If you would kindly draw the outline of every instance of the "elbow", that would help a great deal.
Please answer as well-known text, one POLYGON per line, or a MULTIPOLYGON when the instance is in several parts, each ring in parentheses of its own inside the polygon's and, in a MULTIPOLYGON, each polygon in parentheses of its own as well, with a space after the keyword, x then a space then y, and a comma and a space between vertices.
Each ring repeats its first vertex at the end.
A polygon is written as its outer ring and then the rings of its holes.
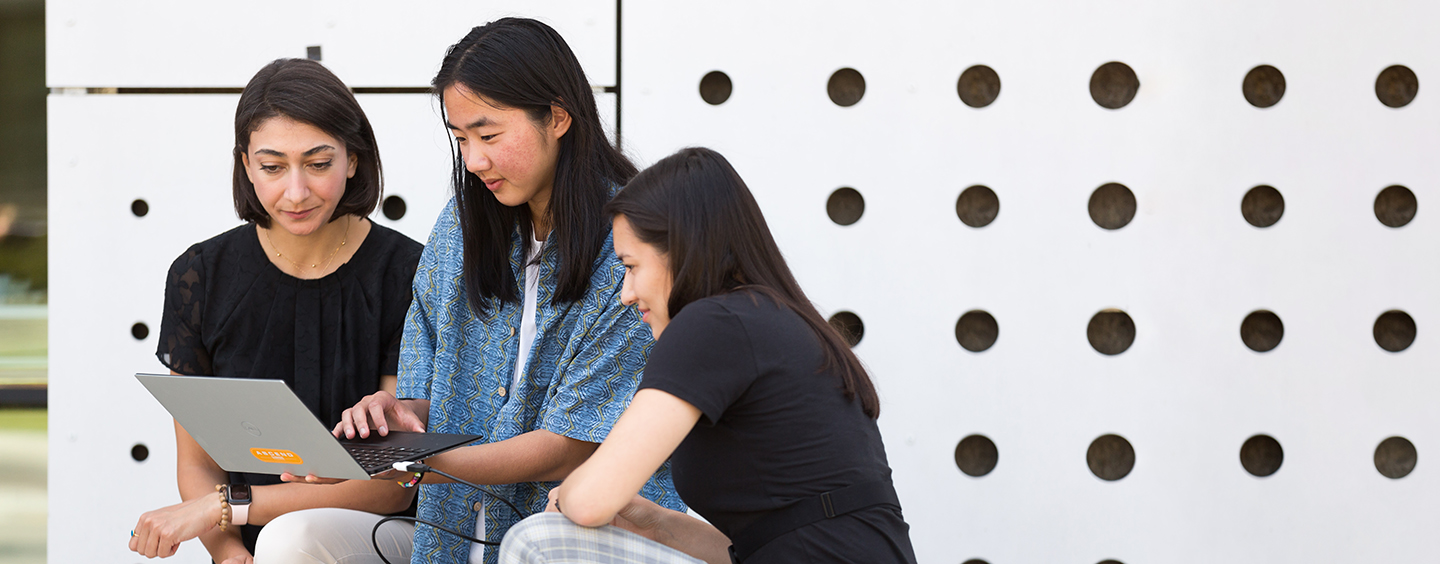
POLYGON ((587 527, 597 527, 610 524, 616 514, 615 510, 603 507, 595 503, 588 503, 580 500, 562 502, 562 513, 573 522, 579 525, 587 527))

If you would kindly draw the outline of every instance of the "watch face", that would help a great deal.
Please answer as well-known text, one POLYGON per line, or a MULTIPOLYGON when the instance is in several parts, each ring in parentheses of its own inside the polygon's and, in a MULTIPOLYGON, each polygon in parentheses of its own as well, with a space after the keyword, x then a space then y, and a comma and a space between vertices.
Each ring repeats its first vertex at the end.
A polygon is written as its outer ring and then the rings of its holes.
POLYGON ((247 484, 232 484, 229 488, 229 503, 249 503, 251 494, 250 486, 247 484))

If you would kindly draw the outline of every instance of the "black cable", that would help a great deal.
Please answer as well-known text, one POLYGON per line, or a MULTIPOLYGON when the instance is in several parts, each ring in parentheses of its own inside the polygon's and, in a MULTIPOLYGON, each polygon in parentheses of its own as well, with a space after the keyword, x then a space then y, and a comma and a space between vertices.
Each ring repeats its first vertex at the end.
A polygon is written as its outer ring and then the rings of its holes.
POLYGON ((504 503, 507 506, 518 516, 523 518, 526 514, 516 507, 514 504, 504 497, 500 496, 485 488, 476 484, 466 481, 445 472, 423 464, 417 463, 413 463, 408 466, 406 471, 417 472, 432 472, 438 474, 455 482, 466 485, 504 503))
POLYGON ((385 564, 393 564, 383 554, 378 544, 378 530, 380 526, 387 522, 396 520, 413 522, 419 524, 425 524, 474 543, 491 546, 498 546, 502 543, 481 540, 455 531, 432 522, 413 517, 403 516, 387 516, 378 521, 372 530, 372 545, 375 549, 376 553, 385 564))
MULTIPOLYGON (((518 516, 523 518, 527 515, 505 497, 496 494, 488 489, 429 466, 419 463, 396 463, 396 469, 408 472, 421 473, 432 472, 458 483, 466 485, 482 493, 502 502, 518 516), (403 468, 399 464, 406 464, 403 468)), ((378 544, 378 530, 381 525, 387 522, 397 520, 409 521, 419 524, 424 524, 474 543, 490 546, 499 546, 500 543, 481 540, 455 531, 432 522, 413 517, 403 516, 387 516, 378 521, 372 530, 372 545, 375 549, 376 553, 385 564, 392 564, 382 553, 378 544)))

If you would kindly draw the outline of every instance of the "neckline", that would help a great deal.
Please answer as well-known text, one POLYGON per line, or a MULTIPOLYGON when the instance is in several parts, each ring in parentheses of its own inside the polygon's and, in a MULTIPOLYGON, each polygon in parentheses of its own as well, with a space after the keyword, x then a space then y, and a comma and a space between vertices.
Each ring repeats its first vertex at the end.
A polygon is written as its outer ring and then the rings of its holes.
POLYGON ((271 273, 278 276, 282 279, 298 285, 311 285, 316 286, 341 279, 353 269, 357 263, 361 263, 368 260, 370 255, 369 249, 374 246, 369 244, 382 226, 372 221, 368 218, 362 217, 361 219, 370 223, 370 228, 365 238, 359 243, 351 257, 332 272, 320 278, 310 279, 299 278, 286 273, 272 262, 259 241, 259 226, 253 222, 249 224, 252 228, 246 238, 248 247, 265 265, 271 273))

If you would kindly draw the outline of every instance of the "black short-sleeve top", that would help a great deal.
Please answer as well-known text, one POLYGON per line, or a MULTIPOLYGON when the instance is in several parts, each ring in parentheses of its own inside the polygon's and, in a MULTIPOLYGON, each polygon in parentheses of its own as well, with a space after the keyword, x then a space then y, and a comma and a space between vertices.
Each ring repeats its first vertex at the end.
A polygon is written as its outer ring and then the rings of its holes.
MULTIPOLYGON (((676 488, 684 502, 731 538, 769 511, 840 488, 878 480, 889 481, 891 474, 876 421, 865 415, 858 399, 845 399, 837 370, 822 370, 824 355, 820 339, 800 315, 759 292, 742 290, 693 301, 673 318, 654 345, 640 387, 662 390, 698 408, 703 414, 670 459, 676 488)), ((777 538, 745 559, 746 564, 769 562, 914 562, 913 549, 899 508, 884 504, 812 524, 777 538)))
POLYGON ((343 411, 379 388, 379 377, 396 374, 404 319, 412 298, 411 284, 422 246, 400 233, 374 223, 353 256, 332 273, 320 279, 304 280, 285 274, 270 262, 259 242, 256 225, 250 222, 190 247, 171 266, 166 281, 165 298, 157 355, 162 363, 179 374, 284 380, 320 421, 333 428, 343 411))

